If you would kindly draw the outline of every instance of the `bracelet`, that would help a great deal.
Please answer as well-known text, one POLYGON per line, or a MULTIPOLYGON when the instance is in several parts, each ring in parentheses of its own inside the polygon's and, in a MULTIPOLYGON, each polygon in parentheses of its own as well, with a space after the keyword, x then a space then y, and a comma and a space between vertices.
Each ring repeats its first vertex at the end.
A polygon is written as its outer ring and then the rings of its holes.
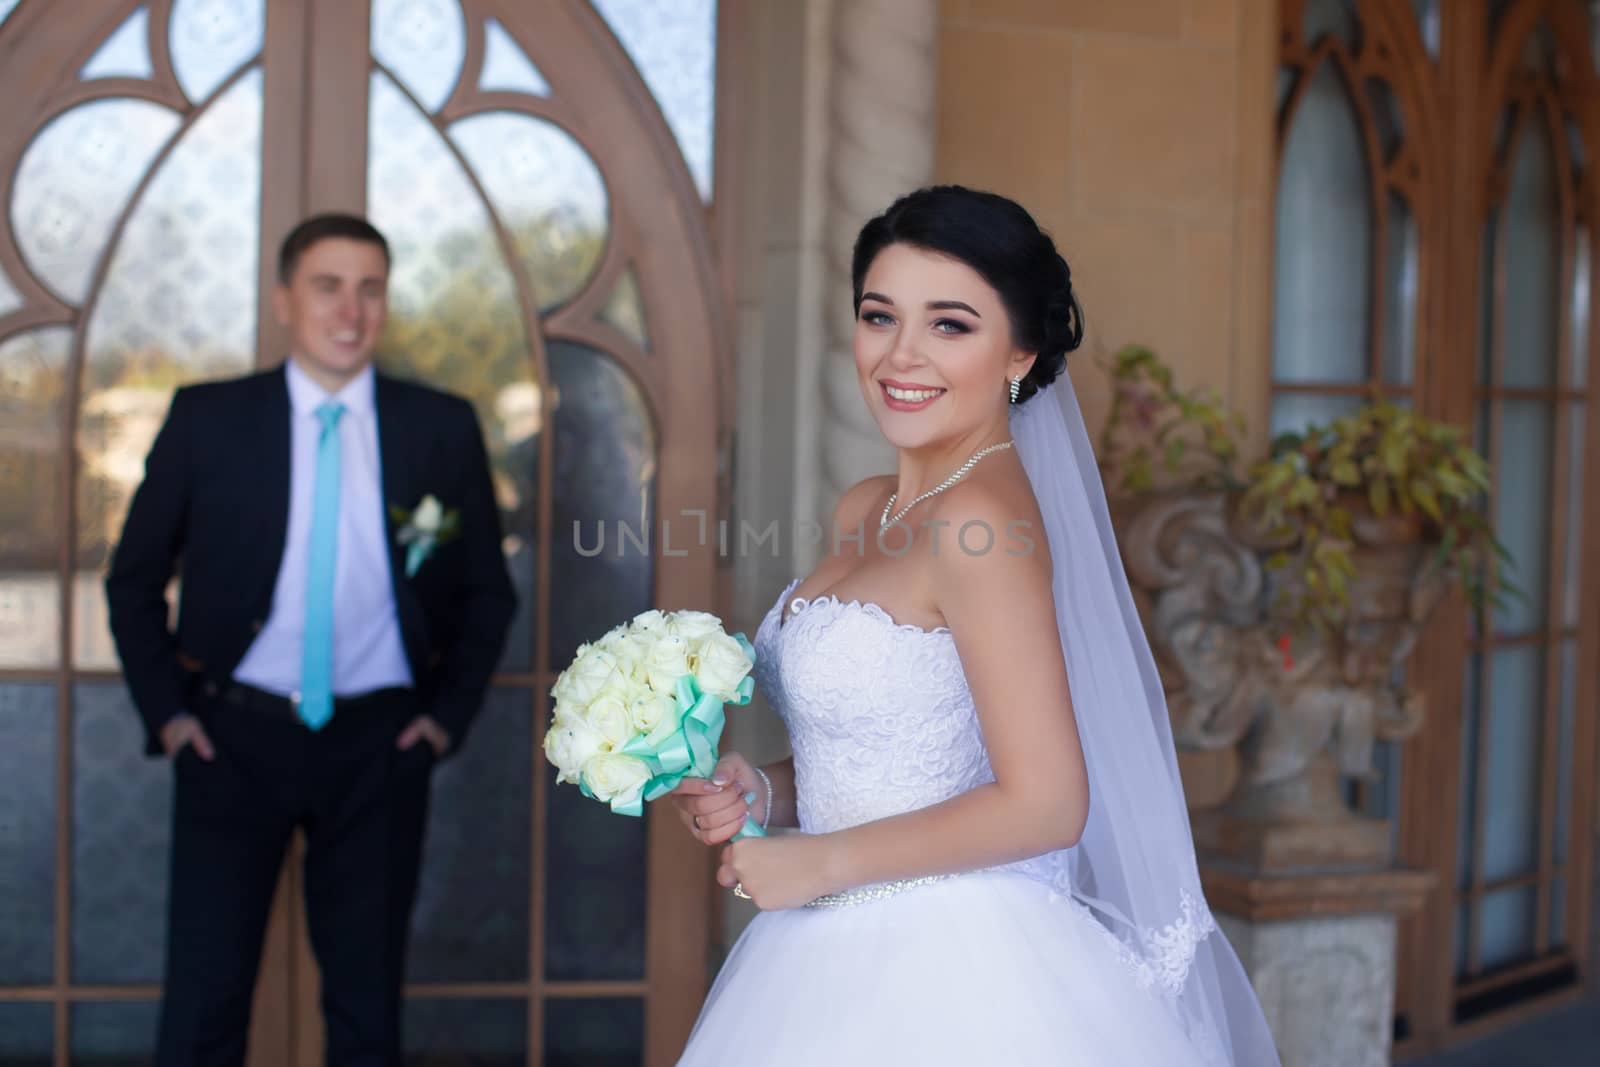
POLYGON ((759 767, 751 767, 761 780, 765 788, 766 793, 765 812, 760 824, 763 831, 767 829, 771 817, 773 801, 773 789, 771 781, 767 774, 759 767))

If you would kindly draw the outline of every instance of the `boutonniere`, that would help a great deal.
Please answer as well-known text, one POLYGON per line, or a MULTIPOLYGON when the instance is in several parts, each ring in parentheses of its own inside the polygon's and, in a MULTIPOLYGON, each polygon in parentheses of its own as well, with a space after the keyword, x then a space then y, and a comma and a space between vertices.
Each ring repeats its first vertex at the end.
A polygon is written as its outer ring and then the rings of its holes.
POLYGON ((425 496, 411 512, 397 506, 390 506, 390 514, 395 522, 401 524, 397 537, 399 543, 407 546, 405 573, 407 578, 412 577, 437 546, 450 540, 459 533, 460 518, 458 509, 445 510, 436 497, 430 494, 425 496))

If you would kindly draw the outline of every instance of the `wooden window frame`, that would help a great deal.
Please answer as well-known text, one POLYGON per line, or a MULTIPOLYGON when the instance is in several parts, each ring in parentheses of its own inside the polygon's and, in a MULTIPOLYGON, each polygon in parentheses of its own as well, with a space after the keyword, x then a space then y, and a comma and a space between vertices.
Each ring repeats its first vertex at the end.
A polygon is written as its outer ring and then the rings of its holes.
MULTIPOLYGON (((1571 80, 1558 90, 1559 102, 1577 123, 1590 163, 1568 217, 1588 221, 1593 255, 1599 191, 1594 163, 1600 159, 1600 89, 1589 47, 1589 28, 1577 6, 1557 0, 1517 0, 1491 25, 1488 0, 1455 0, 1440 5, 1440 46, 1437 60, 1424 47, 1414 11, 1408 0, 1356 0, 1363 42, 1353 56, 1341 45, 1310 49, 1298 37, 1306 0, 1280 0, 1280 65, 1304 72, 1317 60, 1341 62, 1369 151, 1377 147, 1360 82, 1371 75, 1388 81, 1404 122, 1402 149, 1386 168, 1374 168, 1375 236, 1382 241, 1387 182, 1406 191, 1418 226, 1419 260, 1415 360, 1412 386, 1395 388, 1381 381, 1382 273, 1374 267, 1369 381, 1359 386, 1272 385, 1271 393, 1362 393, 1377 385, 1388 395, 1408 394, 1420 412, 1470 427, 1484 398, 1476 385, 1483 230, 1493 189, 1495 131, 1527 37, 1541 19, 1548 19, 1571 80)), ((1440 608, 1407 669, 1429 700, 1429 722, 1404 748, 1396 862, 1435 873, 1437 902, 1400 925, 1394 1056, 1401 1062, 1513 1024, 1521 1019, 1584 997, 1594 981, 1589 923, 1595 819, 1596 743, 1600 677, 1581 668, 1575 682, 1566 950, 1459 982, 1455 970, 1458 799, 1462 785, 1463 673, 1473 647, 1466 605, 1456 596, 1440 608), (1520 986, 1527 994, 1503 1009, 1465 1020, 1459 1008, 1476 998, 1514 992, 1520 986)), ((1581 391, 1569 388, 1566 349, 1555 389, 1510 392, 1558 402, 1553 492, 1558 510, 1566 501, 1567 400, 1584 401, 1586 457, 1600 456, 1600 375, 1596 375, 1597 317, 1591 312, 1586 339, 1588 383, 1581 391)), ((1545 630, 1510 642, 1552 641, 1546 665, 1547 705, 1559 700, 1559 642, 1575 636, 1579 667, 1600 660, 1600 598, 1585 597, 1576 630, 1569 636, 1553 613, 1545 630)), ((1600 465, 1592 461, 1583 474, 1585 529, 1600 523, 1600 465)), ((1579 556, 1581 588, 1593 588, 1600 577, 1600 542, 1588 537, 1579 556)), ((1548 842, 1541 845, 1539 873, 1467 890, 1469 896, 1554 875, 1548 842)), ((1552 836, 1554 777, 1542 784, 1541 836, 1552 836)), ((1589 307, 1600 307, 1600 272, 1591 260, 1589 307)), ((1555 716, 1549 714, 1541 741, 1547 758, 1555 745, 1555 716)), ((1565 236, 1564 277, 1572 278, 1571 237, 1565 236)), ((1537 937, 1544 939, 1549 927, 1542 898, 1537 937)), ((1552 550, 1561 550, 1565 524, 1552 532, 1552 550)), ((1553 556, 1551 582, 1557 581, 1563 556, 1553 556)), ((1555 137, 1558 152, 1566 153, 1564 130, 1555 137)), ((1562 313, 1562 338, 1570 331, 1570 315, 1562 313)), ((1286 125, 1277 135, 1280 159, 1286 125)), ((1552 588, 1551 613, 1560 611, 1552 588)))

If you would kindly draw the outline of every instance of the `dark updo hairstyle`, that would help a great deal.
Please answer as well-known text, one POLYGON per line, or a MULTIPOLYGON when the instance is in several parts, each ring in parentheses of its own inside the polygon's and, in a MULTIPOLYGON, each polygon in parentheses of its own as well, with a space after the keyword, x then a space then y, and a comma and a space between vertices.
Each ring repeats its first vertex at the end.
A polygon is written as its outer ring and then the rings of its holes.
POLYGON ((1006 309, 1017 348, 1038 356, 1021 384, 1017 402, 1025 401, 1057 378, 1065 369, 1067 353, 1077 348, 1083 337, 1082 313, 1072 290, 1070 269, 1051 241, 1025 209, 1006 197, 953 185, 924 188, 904 196, 862 228, 855 245, 852 266, 854 309, 859 314, 865 274, 878 255, 891 244, 903 244, 956 258, 977 272, 997 291, 1006 309))

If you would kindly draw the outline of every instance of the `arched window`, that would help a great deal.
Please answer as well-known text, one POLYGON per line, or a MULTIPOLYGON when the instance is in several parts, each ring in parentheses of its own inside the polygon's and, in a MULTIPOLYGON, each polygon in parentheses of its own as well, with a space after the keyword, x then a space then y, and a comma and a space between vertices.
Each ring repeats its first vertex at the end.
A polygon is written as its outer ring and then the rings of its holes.
POLYGON ((1417 105, 1400 92, 1394 67, 1401 44, 1417 46, 1422 40, 1359 19, 1355 0, 1308 0, 1284 4, 1274 256, 1274 312, 1271 426, 1274 434, 1322 424, 1361 405, 1375 390, 1409 404, 1417 379, 1419 281, 1421 273, 1417 199, 1424 158, 1410 133, 1418 125, 1417 105))

